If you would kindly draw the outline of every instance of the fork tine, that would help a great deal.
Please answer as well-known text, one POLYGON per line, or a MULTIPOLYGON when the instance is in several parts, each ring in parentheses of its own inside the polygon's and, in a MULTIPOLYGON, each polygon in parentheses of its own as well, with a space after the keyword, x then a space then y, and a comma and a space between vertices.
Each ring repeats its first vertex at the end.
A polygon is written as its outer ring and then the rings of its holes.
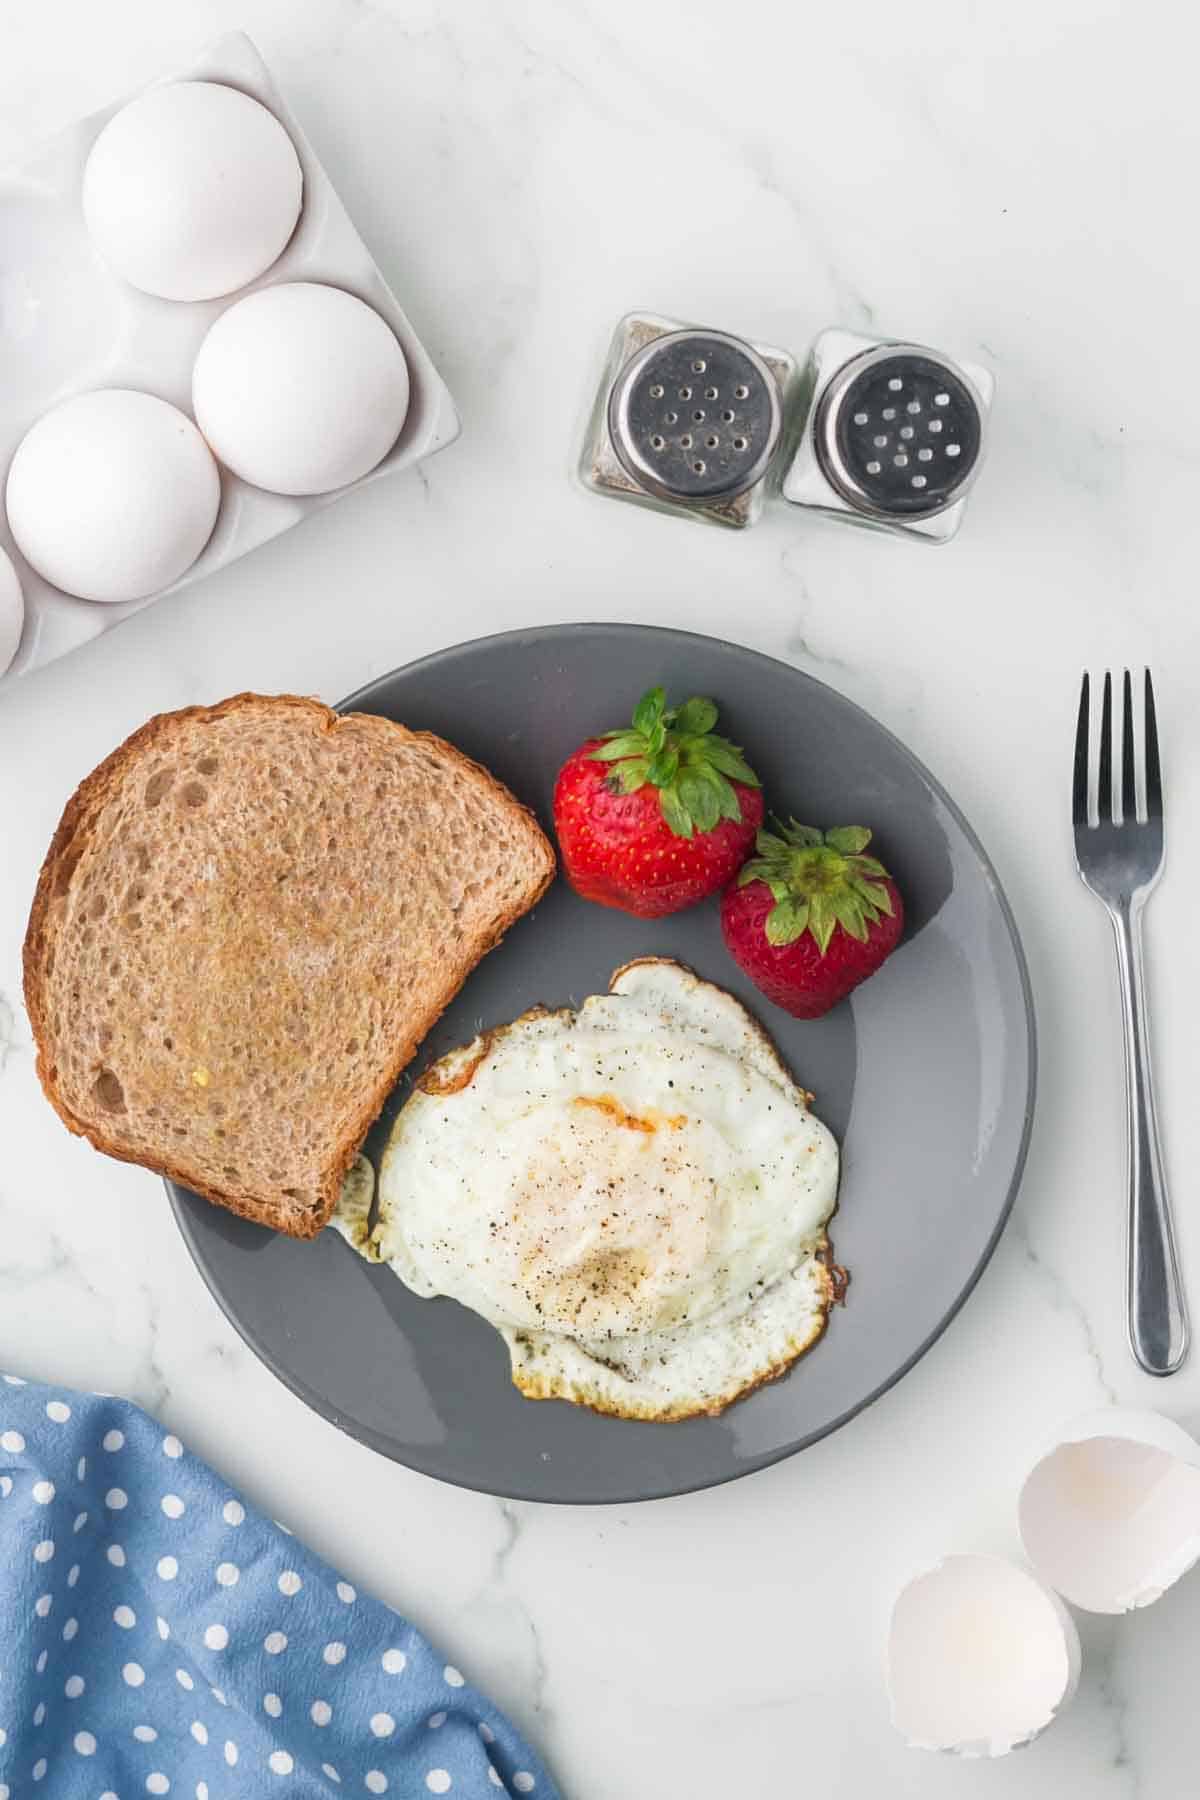
POLYGON ((1145 672, 1144 691, 1145 731, 1145 759, 1147 814, 1150 819, 1161 820, 1163 811, 1161 774, 1155 704, 1151 675, 1148 668, 1145 672))
POLYGON ((1132 681, 1128 668, 1124 673, 1123 684, 1122 782, 1122 823, 1128 825, 1137 823, 1137 809, 1133 730, 1132 681))
POLYGON ((1101 824, 1112 822, 1113 815, 1112 794, 1112 684, 1111 673, 1106 671, 1103 690, 1098 787, 1098 819, 1101 824))
POLYGON ((1088 826, 1088 760, 1090 676, 1085 672, 1082 679, 1076 734, 1074 765, 1073 796, 1073 822, 1076 827, 1088 826))

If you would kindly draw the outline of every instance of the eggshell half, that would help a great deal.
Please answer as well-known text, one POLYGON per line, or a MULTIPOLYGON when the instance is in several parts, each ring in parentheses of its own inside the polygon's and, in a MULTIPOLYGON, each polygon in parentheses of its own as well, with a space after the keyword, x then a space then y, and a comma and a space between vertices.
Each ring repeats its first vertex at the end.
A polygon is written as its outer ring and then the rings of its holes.
POLYGON ((1175 1422, 1154 1413, 1112 1408, 1082 1417, 1064 1429, 1036 1463, 1021 1488, 1018 1523, 1026 1552, 1039 1573, 1073 1604, 1092 1612, 1118 1614, 1153 1603, 1200 1559, 1200 1446, 1175 1422))
POLYGON ((1037 1737, 1070 1701, 1078 1684, 1082 1656, 1076 1626, 1059 1600, 1032 1572, 999 1557, 977 1554, 951 1554, 909 1583, 899 1594, 893 1610, 888 1647, 888 1681, 893 1723, 912 1747, 976 1758, 1001 1756, 1037 1737))
POLYGON ((20 643, 24 619, 24 603, 22 589, 16 570, 4 549, 0 546, 0 675, 11 664, 20 643))

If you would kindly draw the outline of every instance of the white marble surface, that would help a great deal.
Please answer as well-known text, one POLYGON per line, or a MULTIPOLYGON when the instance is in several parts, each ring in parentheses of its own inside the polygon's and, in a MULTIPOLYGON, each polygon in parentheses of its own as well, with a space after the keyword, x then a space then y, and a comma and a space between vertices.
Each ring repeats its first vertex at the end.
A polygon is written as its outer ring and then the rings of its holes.
POLYGON ((699 0, 305 0, 216 0, 164 7, 149 0, 42 0, 6 29, 0 69, 0 155, 168 68, 222 29, 250 29, 462 407, 465 437, 423 474, 376 485, 3 696, 0 736, 0 1360, 24 1372, 133 1394, 357 1579, 406 1610, 538 1737, 573 1800, 701 1800, 798 1794, 1171 1800, 1194 1790, 1200 1735, 1194 1688, 1200 1576, 1129 1621, 1083 1620, 1087 1670, 1075 1708, 1028 1753, 998 1765, 956 1764, 904 1751, 886 1720, 880 1649, 892 1592, 914 1567, 950 1547, 1014 1548, 1013 1491, 1030 1446, 1047 1426, 1106 1399, 1154 1405, 1200 1427, 1200 1362, 1162 1386, 1134 1372, 1122 1338, 1122 1122, 1116 1000, 1104 919, 1073 878, 1064 800, 1075 688, 1081 664, 1149 660, 1159 674, 1173 843, 1169 876, 1149 915, 1161 1095, 1188 1277, 1200 1305, 1200 1231, 1191 1202, 1200 1131, 1194 1099, 1200 849, 1186 826, 1200 811, 1197 448, 1175 343, 1191 331, 1200 261, 1192 228, 1197 30, 1182 11, 1111 0, 808 9, 699 0), (95 762, 151 712, 249 687, 339 695, 397 662, 488 629, 566 618, 634 618, 727 633, 800 664, 874 710, 948 782, 994 853, 1024 931, 1040 1013, 1043 1075, 1033 1150, 1013 1221, 980 1288, 949 1333, 897 1390, 839 1434, 791 1462, 731 1487, 642 1508, 578 1511, 512 1506, 442 1488, 374 1457, 302 1409, 235 1338, 193 1272, 156 1181, 70 1141, 39 1094, 19 991, 19 947, 37 866, 66 796, 95 762), (590 385, 614 318, 646 305, 803 348, 823 324, 875 325, 990 360, 1001 382, 993 451, 960 540, 946 551, 906 546, 776 511, 745 536, 704 531, 587 498, 567 478, 590 385))

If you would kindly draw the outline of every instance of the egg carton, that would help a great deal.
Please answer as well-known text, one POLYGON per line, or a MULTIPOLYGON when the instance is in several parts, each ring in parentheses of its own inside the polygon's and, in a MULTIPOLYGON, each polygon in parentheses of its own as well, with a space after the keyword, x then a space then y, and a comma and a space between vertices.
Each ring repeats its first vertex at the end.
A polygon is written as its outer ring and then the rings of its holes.
POLYGON ((221 469, 221 507, 213 534, 198 560, 169 589, 125 603, 92 602, 69 596, 46 581, 20 556, 0 508, 0 541, 18 572, 26 604, 20 645, 0 686, 75 649, 162 596, 193 584, 353 490, 427 458, 456 439, 461 425, 452 397, 352 222, 252 40, 238 32, 220 38, 195 61, 163 79, 214 81, 240 90, 265 105, 286 128, 300 160, 304 184, 302 215, 283 254, 260 279, 215 300, 185 303, 162 300, 136 290, 107 268, 92 246, 80 207, 83 166, 99 132, 132 95, 75 123, 0 177, 0 209, 7 264, 0 272, 0 490, 16 446, 36 419, 71 394, 103 387, 129 387, 155 394, 191 416, 191 374, 198 348, 216 317, 247 293, 283 282, 312 281, 340 287, 362 299, 385 319, 403 348, 410 375, 410 402, 403 429, 387 456, 361 480, 327 494, 299 497, 268 493, 221 469))

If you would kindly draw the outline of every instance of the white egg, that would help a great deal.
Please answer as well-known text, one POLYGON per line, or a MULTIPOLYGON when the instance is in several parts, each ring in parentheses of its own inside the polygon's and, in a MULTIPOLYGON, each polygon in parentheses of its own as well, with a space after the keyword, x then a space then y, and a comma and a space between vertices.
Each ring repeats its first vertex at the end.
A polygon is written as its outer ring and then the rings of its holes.
MULTIPOLYGON (((444 1058, 427 1072, 398 1117, 379 1178, 380 1214, 369 1249, 420 1296, 450 1295, 492 1322, 509 1345, 515 1385, 531 1398, 562 1397, 626 1417, 673 1419, 716 1410, 785 1369, 822 1333, 836 1285, 824 1229, 836 1201, 837 1147, 759 1027, 734 999, 672 962, 648 958, 617 972, 609 996, 591 996, 577 1012, 538 1010, 444 1058)), ((338 1223, 350 1242, 362 1239, 353 1207, 338 1223)))
POLYGON ((303 178, 295 148, 280 122, 260 103, 232 87, 189 80, 152 87, 116 114, 98 135, 85 166, 82 194, 83 215, 95 246, 112 269, 138 289, 169 300, 191 302, 228 294, 256 279, 276 261, 293 233, 301 206, 303 178))
POLYGON ((1097 1613, 1118 1614, 1151 1604, 1200 1560, 1200 1445, 1176 1422, 1152 1412, 1110 1408, 1078 1418, 1059 1433, 1023 1483, 1019 1504, 1019 1526, 1026 1552, 1042 1576, 1075 1605, 1097 1613))
POLYGON ((8 668, 16 654, 22 634, 24 617, 24 603, 21 585, 16 570, 4 549, 0 546, 0 675, 8 668))
POLYGON ((888 1644, 887 1673, 893 1723, 913 1748, 947 1752, 970 1758, 1002 1756, 1035 1738, 1056 1718, 1077 1691, 1082 1652, 1075 1624, 1057 1598, 1029 1571, 995 1555, 950 1555, 906 1585, 894 1605, 888 1644))
POLYGON ((317 494, 343 486, 364 476, 387 454, 402 428, 408 407, 409 379, 405 356, 391 329, 372 308, 343 290, 309 282, 264 288, 235 304, 216 321, 201 346, 193 372, 193 407, 197 421, 217 456, 235 473, 253 485, 286 494, 317 494))
POLYGON ((41 417, 21 441, 10 466, 5 493, 9 524, 21 553, 46 580, 67 593, 90 600, 121 602, 156 593, 177 580, 199 556, 212 532, 220 502, 220 476, 211 453, 193 423, 178 409, 151 395, 132 390, 106 389, 71 397, 41 417))

